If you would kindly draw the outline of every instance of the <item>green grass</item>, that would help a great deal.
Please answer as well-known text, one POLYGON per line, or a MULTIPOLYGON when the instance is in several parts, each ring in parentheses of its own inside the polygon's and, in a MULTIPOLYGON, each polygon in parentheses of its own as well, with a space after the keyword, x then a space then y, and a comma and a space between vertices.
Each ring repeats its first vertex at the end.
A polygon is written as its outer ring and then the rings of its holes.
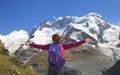
POLYGON ((27 65, 24 65, 24 64, 21 60, 14 56, 10 56, 8 50, 5 49, 3 44, 1 40, 0 41, 0 75, 41 75, 41 74, 35 71, 27 65))
POLYGON ((41 74, 36 72, 28 66, 23 64, 22 61, 21 61, 17 58, 13 56, 7 56, 0 54, 0 75, 39 75, 41 74))

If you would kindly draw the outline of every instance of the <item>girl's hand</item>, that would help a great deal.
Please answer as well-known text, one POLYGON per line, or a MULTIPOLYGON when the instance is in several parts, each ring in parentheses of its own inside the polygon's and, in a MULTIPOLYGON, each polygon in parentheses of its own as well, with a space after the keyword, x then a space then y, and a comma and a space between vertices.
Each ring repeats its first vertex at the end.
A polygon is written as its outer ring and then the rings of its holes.
POLYGON ((90 38, 86 38, 85 41, 86 43, 90 43, 92 40, 90 38))
POLYGON ((25 44, 26 46, 30 46, 30 42, 26 42, 25 44))

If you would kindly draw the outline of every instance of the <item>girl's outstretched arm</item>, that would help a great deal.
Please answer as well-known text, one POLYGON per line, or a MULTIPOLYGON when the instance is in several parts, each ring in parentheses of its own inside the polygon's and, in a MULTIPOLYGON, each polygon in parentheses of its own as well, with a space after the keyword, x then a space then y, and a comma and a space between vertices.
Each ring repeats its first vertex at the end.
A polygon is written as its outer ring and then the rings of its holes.
POLYGON ((67 49, 71 48, 76 47, 85 43, 90 43, 92 40, 88 38, 86 38, 86 39, 81 41, 68 43, 62 43, 63 48, 66 49, 67 49))
POLYGON ((36 44, 28 42, 25 43, 26 46, 30 46, 36 48, 44 50, 48 50, 50 45, 51 44, 46 44, 44 45, 40 44, 36 44))

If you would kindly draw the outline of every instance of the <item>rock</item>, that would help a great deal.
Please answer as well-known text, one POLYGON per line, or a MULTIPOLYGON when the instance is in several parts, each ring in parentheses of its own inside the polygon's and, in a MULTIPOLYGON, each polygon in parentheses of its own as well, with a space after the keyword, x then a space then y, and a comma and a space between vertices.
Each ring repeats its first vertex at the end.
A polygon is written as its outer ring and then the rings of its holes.
POLYGON ((115 64, 105 71, 102 75, 120 75, 120 60, 118 60, 115 64))

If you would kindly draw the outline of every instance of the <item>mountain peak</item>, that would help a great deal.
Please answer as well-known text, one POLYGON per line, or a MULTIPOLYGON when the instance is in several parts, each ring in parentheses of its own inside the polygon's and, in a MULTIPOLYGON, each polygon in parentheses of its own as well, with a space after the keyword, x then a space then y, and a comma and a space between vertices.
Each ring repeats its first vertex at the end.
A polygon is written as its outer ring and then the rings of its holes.
POLYGON ((86 16, 88 16, 91 17, 89 16, 93 17, 97 17, 101 18, 103 17, 99 14, 95 13, 90 12, 92 13, 90 13, 86 16))

